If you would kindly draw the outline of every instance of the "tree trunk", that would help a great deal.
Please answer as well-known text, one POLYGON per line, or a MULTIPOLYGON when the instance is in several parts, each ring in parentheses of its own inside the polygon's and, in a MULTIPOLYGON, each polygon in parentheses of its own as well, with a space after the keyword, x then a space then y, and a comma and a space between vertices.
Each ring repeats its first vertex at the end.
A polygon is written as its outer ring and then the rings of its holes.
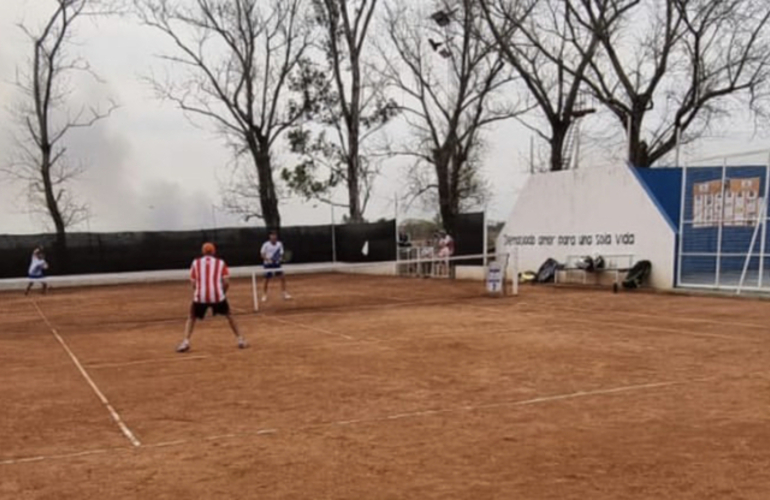
POLYGON ((628 121, 625 125, 627 136, 627 140, 630 138, 628 146, 629 150, 628 159, 632 166, 647 168, 651 166, 651 161, 647 145, 645 141, 641 140, 641 126, 644 114, 636 113, 631 117, 630 124, 630 131, 628 121))
POLYGON ((564 148, 569 127, 569 124, 560 123, 556 124, 552 124, 552 135, 550 141, 550 171, 562 171, 564 168, 564 148))
POLYGON ((348 132, 348 174, 349 212, 350 221, 355 223, 364 221, 361 208, 360 183, 361 168, 360 161, 360 143, 361 85, 360 62, 358 55, 353 49, 355 41, 350 39, 348 43, 351 49, 350 58, 352 73, 350 111, 347 124, 348 132))
POLYGON ((271 158, 269 152, 269 147, 266 140, 258 141, 254 139, 249 139, 249 147, 253 156, 258 176, 260 201, 263 219, 267 227, 275 230, 280 229, 281 221, 272 169, 271 158))
POLYGON ((451 180, 452 175, 450 171, 451 155, 446 146, 434 151, 434 163, 436 172, 439 198, 439 212, 441 216, 443 227, 452 237, 457 237, 455 232, 458 207, 457 194, 453 188, 451 180))
POLYGON ((41 174, 43 185, 46 207, 54 224, 56 237, 54 243, 54 253, 55 266, 60 273, 68 273, 67 242, 66 225, 58 203, 51 178, 51 150, 50 146, 42 146, 41 174))
MULTIPOLYGON (((439 205, 443 228, 454 240, 456 245, 460 236, 457 232, 457 222, 459 210, 459 200, 457 190, 452 188, 449 178, 452 173, 447 170, 450 168, 447 163, 441 169, 444 173, 439 178, 439 205), (442 185, 446 187, 442 191, 442 185)), ((454 265, 450 265, 448 271, 450 277, 454 278, 455 269, 454 265)), ((437 174, 439 169, 437 164, 437 174)))
POLYGON ((361 208, 360 193, 360 173, 359 138, 358 121, 356 120, 352 125, 349 131, 349 152, 347 177, 349 205, 349 220, 354 223, 363 222, 363 216, 361 208))

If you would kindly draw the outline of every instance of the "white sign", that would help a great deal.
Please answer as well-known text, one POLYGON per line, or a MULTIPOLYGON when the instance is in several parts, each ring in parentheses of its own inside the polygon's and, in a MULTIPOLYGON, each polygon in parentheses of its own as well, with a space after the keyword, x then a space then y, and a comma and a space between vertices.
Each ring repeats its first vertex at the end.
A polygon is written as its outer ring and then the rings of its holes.
POLYGON ((486 282, 487 286, 487 291, 490 293, 502 293, 503 289, 503 269, 500 263, 496 262, 491 262, 487 268, 487 278, 486 282))
POLYGON ((516 268, 522 271, 537 271, 546 260, 551 258, 563 263, 576 256, 597 255, 620 262, 648 260, 652 263, 651 285, 656 288, 671 288, 674 283, 676 240, 676 227, 670 223, 646 187, 630 168, 622 165, 609 166, 532 175, 518 197, 507 221, 497 241, 497 251, 510 252, 516 251, 516 268))

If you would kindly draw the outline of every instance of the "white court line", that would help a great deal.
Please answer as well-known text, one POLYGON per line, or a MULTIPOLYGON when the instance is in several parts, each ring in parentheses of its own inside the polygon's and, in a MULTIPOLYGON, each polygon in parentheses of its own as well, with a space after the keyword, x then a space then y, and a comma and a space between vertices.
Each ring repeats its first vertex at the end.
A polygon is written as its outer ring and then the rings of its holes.
MULTIPOLYGON (((288 345, 282 347, 259 349, 260 353, 284 352, 289 348, 294 351, 323 349, 330 347, 358 345, 384 347, 379 344, 419 341, 429 339, 437 339, 457 336, 457 332, 447 332, 443 333, 419 334, 412 336, 396 336, 369 340, 353 339, 353 341, 324 343, 300 343, 288 345)), ((135 361, 85 365, 86 368, 93 369, 119 368, 147 364, 156 364, 161 363, 191 361, 203 359, 220 359, 232 356, 240 355, 240 351, 215 355, 181 356, 170 358, 153 358, 135 361)), ((524 332, 526 328, 508 328, 504 329, 477 332, 467 332, 468 335, 484 335, 484 336, 519 333, 524 332)), ((299 327, 306 329, 305 325, 297 323, 299 327)), ((393 348, 386 348, 392 351, 393 348)))
MULTIPOLYGON (((333 427, 344 427, 359 424, 366 424, 413 418, 422 418, 437 415, 489 410, 498 408, 527 406, 583 398, 610 395, 682 385, 712 381, 716 379, 715 377, 682 381, 672 381, 622 386, 613 388, 592 390, 545 396, 523 400, 498 402, 458 407, 423 410, 365 418, 335 421, 292 428, 277 429, 279 428, 261 429, 256 431, 240 432, 199 438, 179 440, 143 445, 141 449, 156 448, 165 448, 205 442, 212 442, 237 439, 250 436, 274 435, 283 432, 303 431, 333 427)), ((111 451, 126 451, 122 448, 115 448, 58 455, 30 457, 0 461, 0 466, 59 459, 64 459, 90 455, 107 453, 111 451)))
MULTIPOLYGON (((343 306, 334 306, 327 310, 320 309, 312 311, 302 312, 295 312, 289 309, 281 310, 273 310, 263 313, 265 317, 273 317, 277 315, 293 317, 316 317, 322 315, 354 315, 359 313, 363 313, 388 309, 403 308, 414 306, 445 306, 450 301, 447 299, 438 299, 434 298, 403 301, 400 299, 393 298, 397 303, 388 303, 376 305, 356 306, 351 309, 344 309, 343 306)), ((386 300, 391 300, 387 297, 386 300)))
POLYGON ((316 327, 302 323, 287 320, 270 316, 266 318, 282 323, 302 328, 311 331, 328 335, 338 336, 347 340, 355 344, 366 346, 373 346, 383 350, 391 351, 393 348, 381 345, 381 339, 372 337, 365 339, 354 338, 348 335, 316 327))
POLYGON ((184 361, 190 361, 204 359, 208 359, 214 356, 206 355, 192 355, 190 356, 184 356, 157 358, 133 361, 119 362, 95 364, 86 364, 85 367, 91 369, 113 368, 130 366, 146 364, 161 363, 184 361))
POLYGON ((78 359, 45 315, 37 303, 33 300, 32 302, 40 316, 49 328, 52 334, 67 353, 75 365, 102 403, 108 410, 113 419, 125 436, 131 443, 134 447, 139 447, 141 443, 127 426, 102 392, 91 378, 78 359))
POLYGON ((287 325, 299 327, 308 330, 327 335, 336 336, 342 337, 347 340, 354 341, 363 342, 348 335, 334 332, 320 328, 300 323, 287 320, 273 316, 265 316, 266 319, 285 324, 287 325))
MULTIPOLYGON (((530 311, 517 311, 517 314, 527 315, 541 317, 553 320, 571 321, 576 323, 580 323, 597 326, 613 327, 630 330, 645 331, 655 331, 693 337, 706 338, 716 338, 734 341, 755 342, 761 341, 759 339, 737 335, 724 335, 698 332, 694 332, 687 330, 641 325, 635 325, 594 320, 583 318, 577 318, 573 316, 568 318, 557 318, 552 314, 530 311)), ((498 313, 507 311, 501 308, 493 308, 475 305, 476 304, 467 304, 468 306, 487 312, 498 313)), ((558 312, 558 309, 553 309, 554 312, 558 312)))
MULTIPOLYGON (((606 326, 630 330, 653 331, 693 337, 706 338, 716 338, 734 341, 742 341, 746 342, 751 341, 755 342, 759 340, 737 335, 725 335, 701 332, 693 332, 688 330, 660 327, 640 325, 633 325, 621 323, 598 321, 582 318, 571 317, 567 319, 572 322, 594 325, 606 326)), ((546 316, 550 319, 553 319, 553 315, 546 315, 542 313, 534 313, 539 316, 546 316)), ((533 314, 533 313, 523 312, 523 314, 533 314)))
MULTIPOLYGON (((669 313, 666 318, 675 321, 709 324, 733 327, 738 327, 755 328, 764 330, 768 330, 768 325, 764 325, 753 323, 741 323, 737 322, 708 319, 694 318, 686 316, 680 316, 676 313, 669 313)), ((637 313, 624 311, 601 311, 604 313, 614 314, 632 317, 644 317, 660 319, 662 315, 657 315, 641 313, 637 313)), ((549 308, 552 310, 561 310, 567 312, 580 312, 584 313, 587 311, 576 308, 564 307, 549 308)))
POLYGON ((335 422, 326 425, 343 426, 366 423, 370 423, 411 418, 416 418, 444 414, 478 411, 499 408, 525 406, 596 396, 600 396, 681 385, 692 383, 711 381, 713 378, 685 381, 676 381, 642 384, 589 391, 579 391, 571 393, 540 397, 531 399, 465 406, 461 407, 436 409, 408 412, 384 416, 335 422))
POLYGON ((20 464, 53 460, 67 459, 108 453, 116 451, 124 451, 124 448, 113 448, 111 449, 102 449, 54 455, 29 457, 13 459, 9 459, 0 461, 0 466, 20 464))

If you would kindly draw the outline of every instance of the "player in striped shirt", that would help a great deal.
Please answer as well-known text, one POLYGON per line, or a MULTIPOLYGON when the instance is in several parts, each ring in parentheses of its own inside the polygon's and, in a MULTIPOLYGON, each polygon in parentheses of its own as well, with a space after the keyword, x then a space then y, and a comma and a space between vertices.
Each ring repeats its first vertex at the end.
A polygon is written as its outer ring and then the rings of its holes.
POLYGON ((233 332, 237 338, 239 348, 244 349, 247 345, 235 321, 230 312, 230 308, 226 296, 229 286, 229 270, 225 262, 215 256, 216 249, 213 243, 205 243, 202 248, 202 256, 194 261, 191 267, 190 278, 195 293, 186 325, 184 341, 176 348, 179 353, 190 351, 190 340, 197 320, 203 320, 209 308, 213 310, 213 315, 220 315, 226 317, 233 332))

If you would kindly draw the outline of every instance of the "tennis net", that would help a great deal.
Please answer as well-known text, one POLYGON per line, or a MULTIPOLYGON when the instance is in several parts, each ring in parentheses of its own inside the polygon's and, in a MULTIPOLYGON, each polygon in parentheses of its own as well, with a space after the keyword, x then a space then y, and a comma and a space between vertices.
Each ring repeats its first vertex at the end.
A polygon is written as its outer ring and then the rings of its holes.
POLYGON ((261 268, 253 270, 251 276, 252 303, 255 311, 277 311, 303 309, 327 309, 337 307, 350 308, 404 303, 427 302, 445 303, 471 297, 481 297, 491 295, 517 295, 517 277, 516 260, 509 254, 474 255, 443 258, 437 256, 395 261, 345 264, 307 265, 287 265, 279 270, 261 268), (287 296, 283 293, 284 282, 287 296))

